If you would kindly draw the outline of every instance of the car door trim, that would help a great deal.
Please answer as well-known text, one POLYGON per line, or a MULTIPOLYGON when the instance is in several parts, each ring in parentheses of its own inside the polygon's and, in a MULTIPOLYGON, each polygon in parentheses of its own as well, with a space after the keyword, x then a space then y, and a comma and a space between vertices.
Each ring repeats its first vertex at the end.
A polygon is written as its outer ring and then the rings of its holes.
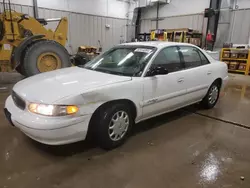
POLYGON ((176 92, 166 95, 165 95, 155 98, 144 101, 142 101, 141 106, 143 107, 151 105, 157 103, 168 100, 174 98, 179 97, 185 95, 186 95, 186 89, 176 92))
POLYGON ((194 87, 190 89, 187 89, 187 94, 188 94, 202 90, 207 89, 210 87, 207 85, 204 85, 200 86, 194 87))

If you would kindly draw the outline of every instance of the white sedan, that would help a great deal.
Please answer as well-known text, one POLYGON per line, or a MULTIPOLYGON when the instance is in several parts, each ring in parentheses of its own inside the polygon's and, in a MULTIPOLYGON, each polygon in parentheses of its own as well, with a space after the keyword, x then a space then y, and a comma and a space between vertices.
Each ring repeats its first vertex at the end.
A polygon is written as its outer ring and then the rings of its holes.
POLYGON ((19 82, 14 86, 11 96, 7 98, 5 106, 5 113, 10 122, 28 136, 33 139, 39 142, 51 145, 58 145, 71 143, 86 139, 86 135, 92 135, 101 148, 111 149, 121 145, 127 138, 130 130, 134 124, 152 117, 181 108, 185 106, 200 102, 203 107, 208 108, 214 107, 219 97, 219 92, 224 85, 228 78, 227 69, 227 64, 215 60, 204 51, 197 47, 189 44, 179 43, 157 42, 144 42, 140 43, 131 43, 119 45, 113 48, 89 62, 83 67, 73 67, 40 74, 26 79, 19 82))

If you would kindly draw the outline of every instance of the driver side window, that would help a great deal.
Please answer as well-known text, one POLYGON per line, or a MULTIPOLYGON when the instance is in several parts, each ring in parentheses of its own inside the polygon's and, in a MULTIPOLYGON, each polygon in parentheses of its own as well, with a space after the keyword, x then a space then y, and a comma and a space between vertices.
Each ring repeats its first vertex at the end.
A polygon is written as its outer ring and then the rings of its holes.
POLYGON ((152 64, 152 67, 162 67, 167 69, 169 73, 179 71, 183 69, 184 68, 181 62, 181 61, 178 48, 176 47, 168 47, 160 51, 154 60, 152 64))

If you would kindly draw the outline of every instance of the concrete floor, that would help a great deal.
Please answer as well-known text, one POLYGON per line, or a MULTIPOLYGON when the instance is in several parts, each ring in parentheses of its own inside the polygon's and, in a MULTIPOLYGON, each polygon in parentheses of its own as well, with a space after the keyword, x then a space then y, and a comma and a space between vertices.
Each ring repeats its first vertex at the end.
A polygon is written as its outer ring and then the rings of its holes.
MULTIPOLYGON (((126 144, 112 151, 107 152, 93 146, 89 143, 84 142, 58 147, 51 147, 39 144, 29 139, 18 130, 10 126, 4 117, 3 112, 0 110, 0 188, 29 188, 34 187, 39 188, 66 187, 73 188, 77 187, 106 188, 136 188, 140 187, 147 188, 157 187, 172 188, 194 188, 199 187, 210 188, 250 188, 250 119, 249 115, 250 105, 250 77, 231 75, 229 84, 221 94, 221 99, 215 108, 209 111, 199 110, 193 106, 140 123, 134 127, 133 134, 126 144)), ((0 104, 2 108, 12 86, 10 81, 2 81, 7 77, 3 75, 0 90, 0 104)))

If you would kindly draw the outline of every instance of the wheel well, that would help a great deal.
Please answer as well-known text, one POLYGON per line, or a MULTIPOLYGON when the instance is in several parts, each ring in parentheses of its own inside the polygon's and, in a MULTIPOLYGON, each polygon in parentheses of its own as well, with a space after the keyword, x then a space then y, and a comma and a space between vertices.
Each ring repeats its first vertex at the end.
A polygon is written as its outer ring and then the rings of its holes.
POLYGON ((108 106, 109 105, 111 105, 115 103, 123 104, 128 105, 129 109, 130 107, 131 113, 134 119, 136 118, 137 114, 136 106, 135 105, 131 100, 125 99, 119 99, 117 100, 109 101, 103 104, 96 109, 93 115, 95 115, 95 113, 108 106))
POLYGON ((218 83, 221 88, 222 85, 222 79, 221 78, 217 78, 214 82, 214 83, 218 83))
POLYGON ((137 115, 136 105, 130 100, 126 99, 122 99, 120 100, 115 100, 114 102, 120 103, 128 105, 130 110, 131 110, 131 113, 133 117, 133 119, 135 119, 137 115))
POLYGON ((136 105, 130 100, 126 99, 119 99, 117 100, 109 101, 103 104, 96 109, 92 116, 90 120, 89 125, 87 136, 90 136, 93 131, 95 131, 94 125, 96 120, 97 120, 97 117, 101 111, 109 105, 116 104, 114 103, 124 104, 128 105, 131 111, 131 113, 133 117, 133 119, 135 119, 137 115, 136 105))

